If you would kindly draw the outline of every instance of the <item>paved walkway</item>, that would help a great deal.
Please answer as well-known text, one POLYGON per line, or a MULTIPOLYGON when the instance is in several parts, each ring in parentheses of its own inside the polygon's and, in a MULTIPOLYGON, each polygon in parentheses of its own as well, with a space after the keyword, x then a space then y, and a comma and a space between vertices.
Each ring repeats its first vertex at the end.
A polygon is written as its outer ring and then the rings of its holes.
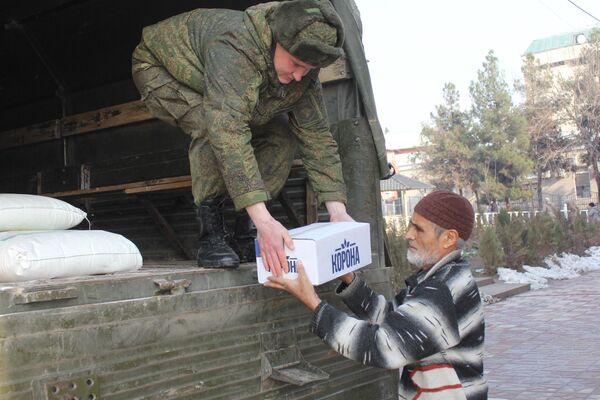
POLYGON ((600 400, 600 272, 592 272, 575 279, 563 281, 551 281, 548 288, 511 297, 501 302, 485 306, 486 326, 486 351, 484 362, 486 374, 490 389, 489 400, 547 400, 600 400))

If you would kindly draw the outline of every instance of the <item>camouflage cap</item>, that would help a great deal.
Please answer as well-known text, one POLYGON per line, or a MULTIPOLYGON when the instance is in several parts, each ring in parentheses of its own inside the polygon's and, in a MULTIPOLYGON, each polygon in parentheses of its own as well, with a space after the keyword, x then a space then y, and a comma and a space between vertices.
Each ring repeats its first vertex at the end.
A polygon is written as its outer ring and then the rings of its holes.
POLYGON ((316 67, 325 67, 333 62, 343 54, 342 46, 344 39, 344 32, 341 19, 331 4, 328 0, 292 0, 281 2, 273 11, 269 17, 269 24, 275 40, 294 56, 307 63, 316 67))

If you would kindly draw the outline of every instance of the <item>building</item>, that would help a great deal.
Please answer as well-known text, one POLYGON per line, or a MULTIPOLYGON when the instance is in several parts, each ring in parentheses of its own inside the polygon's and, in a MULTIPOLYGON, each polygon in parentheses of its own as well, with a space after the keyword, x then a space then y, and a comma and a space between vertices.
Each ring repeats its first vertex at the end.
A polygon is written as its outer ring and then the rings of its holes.
POLYGON ((400 215, 405 219, 410 216, 417 202, 427 193, 435 189, 435 186, 398 173, 389 179, 380 181, 380 187, 382 195, 382 199, 383 213, 384 217, 400 215))
MULTIPOLYGON (((572 77, 575 69, 581 62, 581 52, 588 40, 590 35, 594 28, 586 28, 545 38, 537 39, 532 42, 524 54, 532 54, 541 66, 549 67, 554 76, 566 79, 572 77)), ((562 206, 566 203, 575 205, 580 209, 585 208, 588 202, 597 200, 598 189, 594 180, 591 169, 583 164, 580 159, 581 149, 573 147, 569 152, 569 156, 573 161, 575 172, 565 172, 559 177, 546 176, 543 182, 543 196, 556 205, 562 206)), ((564 125, 562 129, 565 135, 570 135, 576 128, 572 126, 564 125)))
POLYGON ((418 201, 428 193, 436 188, 435 186, 428 183, 423 171, 418 164, 414 163, 414 157, 418 152, 424 149, 421 147, 411 147, 413 148, 389 149, 386 151, 388 159, 397 173, 389 179, 380 181, 380 185, 383 215, 388 225, 393 224, 404 224, 412 214, 414 208, 418 201))

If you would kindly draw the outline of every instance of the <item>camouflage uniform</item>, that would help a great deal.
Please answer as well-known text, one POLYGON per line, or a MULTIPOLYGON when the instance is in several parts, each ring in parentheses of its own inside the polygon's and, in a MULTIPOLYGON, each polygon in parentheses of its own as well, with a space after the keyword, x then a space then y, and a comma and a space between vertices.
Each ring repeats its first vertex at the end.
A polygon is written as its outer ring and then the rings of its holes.
POLYGON ((274 43, 266 17, 276 3, 266 3, 251 7, 244 12, 229 10, 199 9, 178 15, 144 29, 141 42, 133 53, 133 78, 147 107, 157 118, 180 127, 192 137, 189 152, 193 194, 196 204, 228 192, 237 210, 269 199, 280 191, 287 179, 297 144, 311 183, 320 201, 347 201, 337 146, 330 133, 317 70, 313 70, 300 81, 284 85, 279 82, 273 64, 274 43))

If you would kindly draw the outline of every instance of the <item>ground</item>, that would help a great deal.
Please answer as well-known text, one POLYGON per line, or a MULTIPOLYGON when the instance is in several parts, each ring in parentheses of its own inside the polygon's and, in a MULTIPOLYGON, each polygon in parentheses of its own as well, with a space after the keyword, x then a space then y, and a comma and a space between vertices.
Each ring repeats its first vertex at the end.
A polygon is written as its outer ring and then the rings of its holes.
POLYGON ((600 317, 600 271, 586 273, 578 278, 550 282, 547 288, 513 296, 501 302, 485 306, 486 332, 485 370, 490 389, 489 400, 547 400, 600 400, 600 336, 598 332, 600 317))

